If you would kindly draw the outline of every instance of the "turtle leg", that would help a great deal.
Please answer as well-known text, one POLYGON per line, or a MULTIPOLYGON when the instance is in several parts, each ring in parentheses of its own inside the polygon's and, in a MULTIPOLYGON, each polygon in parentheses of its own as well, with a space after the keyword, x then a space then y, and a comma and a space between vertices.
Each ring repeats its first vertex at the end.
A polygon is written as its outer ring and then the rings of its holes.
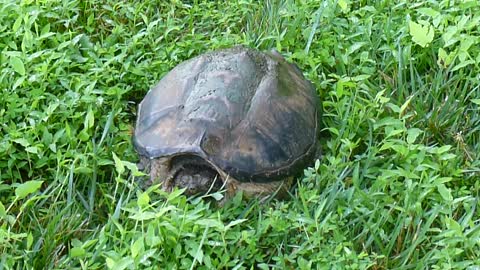
POLYGON ((147 183, 147 185, 151 185, 160 183, 162 184, 161 188, 165 191, 170 192, 172 189, 172 176, 169 169, 170 165, 170 158, 157 158, 155 159, 151 159, 150 162, 149 171, 150 179, 147 183))
POLYGON ((263 200, 273 197, 280 199, 283 199, 287 197, 289 188, 290 188, 293 182, 293 177, 289 177, 284 180, 278 181, 274 181, 266 183, 241 182, 227 175, 224 179, 226 188, 226 192, 223 201, 226 201, 234 197, 236 193, 242 191, 246 199, 257 198, 263 200))

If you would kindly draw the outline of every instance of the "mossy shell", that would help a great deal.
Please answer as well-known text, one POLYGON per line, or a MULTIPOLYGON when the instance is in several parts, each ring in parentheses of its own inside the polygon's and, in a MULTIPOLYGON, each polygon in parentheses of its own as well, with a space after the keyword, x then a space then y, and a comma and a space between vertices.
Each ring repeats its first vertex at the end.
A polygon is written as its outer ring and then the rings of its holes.
POLYGON ((149 91, 139 106, 138 115, 133 140, 136 150, 144 157, 153 158, 183 155, 196 155, 206 160, 241 182, 263 182, 278 181, 302 171, 312 161, 317 150, 320 116, 320 103, 315 89, 312 83, 305 79, 298 67, 285 61, 283 57, 276 52, 263 52, 243 47, 235 47, 201 55, 180 64, 168 73, 154 88, 149 91))

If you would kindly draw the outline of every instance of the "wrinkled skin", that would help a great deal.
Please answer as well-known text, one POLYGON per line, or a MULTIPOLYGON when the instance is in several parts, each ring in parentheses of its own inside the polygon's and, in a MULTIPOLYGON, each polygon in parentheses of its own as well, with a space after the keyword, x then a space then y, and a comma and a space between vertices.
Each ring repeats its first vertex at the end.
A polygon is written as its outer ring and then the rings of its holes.
POLYGON ((210 191, 216 191, 220 189, 221 185, 221 181, 219 178, 217 173, 209 169, 205 169, 205 167, 192 166, 190 161, 187 160, 184 164, 176 164, 177 168, 175 169, 176 173, 173 177, 172 186, 175 186, 179 188, 185 188, 185 194, 188 195, 206 194, 210 191))
POLYGON ((188 195, 204 194, 208 193, 214 182, 216 178, 207 172, 203 171, 199 171, 185 172, 183 171, 173 178, 173 185, 179 188, 186 188, 185 194, 188 195))
POLYGON ((224 191, 224 198, 219 202, 219 206, 223 205, 226 201, 234 196, 239 191, 243 192, 245 198, 258 198, 262 200, 266 199, 272 196, 279 198, 284 198, 288 195, 288 191, 293 181, 293 176, 280 181, 274 181, 266 183, 244 182, 239 181, 232 177, 198 157, 187 156, 178 158, 165 158, 149 159, 142 156, 138 168, 150 176, 145 186, 159 183, 164 191, 170 192, 176 187, 181 189, 185 188, 184 194, 189 196, 196 195, 202 195, 219 191, 224 191))
POLYGON ((185 188, 184 194, 191 195, 205 194, 209 192, 214 192, 220 190, 223 184, 221 178, 215 170, 204 161, 197 157, 188 156, 171 159, 149 159, 142 156, 140 163, 137 165, 139 169, 150 176, 147 185, 162 183, 162 188, 166 191, 170 192, 175 187, 181 189, 185 188))

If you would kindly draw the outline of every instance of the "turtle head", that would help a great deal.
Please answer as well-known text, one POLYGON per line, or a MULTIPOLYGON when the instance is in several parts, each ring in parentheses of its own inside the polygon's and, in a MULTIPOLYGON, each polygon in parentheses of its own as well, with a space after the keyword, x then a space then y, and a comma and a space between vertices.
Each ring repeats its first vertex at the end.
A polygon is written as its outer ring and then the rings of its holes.
POLYGON ((176 187, 180 189, 185 188, 184 195, 191 195, 204 194, 220 190, 222 186, 222 180, 215 168, 202 158, 194 155, 179 155, 172 157, 164 157, 152 159, 141 158, 141 160, 137 166, 143 171, 149 175, 149 181, 147 181, 146 185, 161 183, 164 190, 169 192, 176 187))

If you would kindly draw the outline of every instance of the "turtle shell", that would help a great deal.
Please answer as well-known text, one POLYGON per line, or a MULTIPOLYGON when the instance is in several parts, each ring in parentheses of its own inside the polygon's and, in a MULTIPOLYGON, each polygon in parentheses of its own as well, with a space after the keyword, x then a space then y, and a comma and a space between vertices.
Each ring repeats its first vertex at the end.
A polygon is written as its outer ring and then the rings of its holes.
POLYGON ((302 171, 313 159, 317 149, 320 114, 320 103, 313 84, 305 79, 298 67, 285 61, 283 57, 276 52, 263 52, 243 47, 235 47, 201 55, 180 64, 163 77, 156 87, 149 91, 139 106, 137 121, 133 139, 134 146, 140 155, 153 159, 154 158, 183 155, 193 155, 201 157, 241 182, 267 182, 281 180, 302 171))

